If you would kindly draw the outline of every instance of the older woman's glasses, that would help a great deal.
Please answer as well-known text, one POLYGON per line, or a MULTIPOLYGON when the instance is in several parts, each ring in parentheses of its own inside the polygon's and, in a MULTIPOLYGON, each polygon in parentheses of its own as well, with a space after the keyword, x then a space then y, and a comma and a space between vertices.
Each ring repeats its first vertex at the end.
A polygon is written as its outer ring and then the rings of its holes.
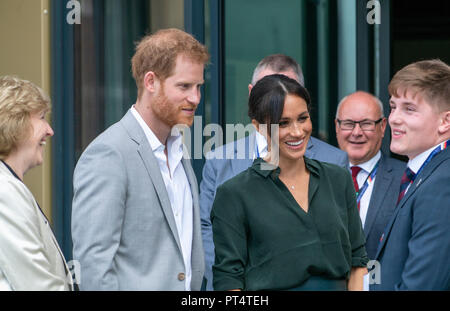
POLYGON ((354 129, 357 123, 360 126, 361 130, 366 131, 374 131, 376 127, 376 123, 377 124, 383 120, 383 118, 381 118, 377 120, 376 121, 372 120, 352 121, 354 120, 341 120, 337 119, 337 121, 341 130, 347 130, 349 131, 354 129))

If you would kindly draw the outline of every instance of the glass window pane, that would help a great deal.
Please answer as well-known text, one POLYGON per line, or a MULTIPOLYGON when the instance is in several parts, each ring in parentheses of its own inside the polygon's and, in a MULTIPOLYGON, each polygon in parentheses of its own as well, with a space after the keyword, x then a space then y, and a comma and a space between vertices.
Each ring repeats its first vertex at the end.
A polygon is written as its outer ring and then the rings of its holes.
MULTIPOLYGON (((254 68, 261 59, 270 54, 281 53, 291 56, 302 65, 302 16, 302 7, 305 1, 291 0, 283 0, 283 5, 276 1, 270 0, 227 0, 224 5, 225 25, 225 123, 230 124, 240 123, 244 125, 250 123, 247 113, 248 87, 254 68)), ((227 142, 233 141, 233 137, 226 137, 227 142)))
POLYGON ((82 21, 80 27, 75 29, 78 33, 75 51, 76 59, 76 74, 77 80, 80 86, 75 89, 77 125, 77 157, 97 135, 112 124, 120 120, 129 108, 135 103, 137 95, 137 88, 131 72, 131 59, 135 51, 135 43, 148 33, 152 33, 162 28, 184 28, 184 0, 161 1, 157 0, 84 0, 82 4, 82 21))
POLYGON ((170 28, 176 28, 184 30, 184 0, 172 0, 168 1, 154 0, 149 0, 150 6, 150 21, 151 33, 159 29, 170 28))

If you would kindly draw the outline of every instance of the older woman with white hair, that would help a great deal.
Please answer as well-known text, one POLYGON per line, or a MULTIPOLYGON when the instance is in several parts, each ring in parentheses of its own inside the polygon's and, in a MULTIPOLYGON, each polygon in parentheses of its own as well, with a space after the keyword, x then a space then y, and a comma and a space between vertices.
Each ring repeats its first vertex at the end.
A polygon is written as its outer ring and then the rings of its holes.
POLYGON ((45 115, 50 109, 50 100, 39 87, 30 82, 13 77, 0 77, 0 290, 73 290, 71 275, 63 255, 53 234, 48 221, 32 194, 23 182, 23 176, 30 169, 42 163, 46 139, 54 134, 52 129, 45 119, 45 115))

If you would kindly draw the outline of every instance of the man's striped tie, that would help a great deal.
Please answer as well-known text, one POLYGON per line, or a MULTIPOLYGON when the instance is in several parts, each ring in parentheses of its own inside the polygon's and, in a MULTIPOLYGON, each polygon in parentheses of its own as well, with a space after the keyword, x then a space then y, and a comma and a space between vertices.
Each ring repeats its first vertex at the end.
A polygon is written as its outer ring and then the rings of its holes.
POLYGON ((415 174, 408 166, 404 173, 401 180, 400 191, 398 198, 397 203, 398 204, 404 196, 408 188, 409 184, 414 180, 415 174))
MULTIPOLYGON (((358 174, 362 169, 361 167, 357 166, 353 166, 352 168, 351 166, 352 178, 355 190, 358 194, 359 188, 359 186, 356 178, 358 174)), ((358 205, 357 206, 359 211, 360 207, 360 203, 358 201, 358 205)))

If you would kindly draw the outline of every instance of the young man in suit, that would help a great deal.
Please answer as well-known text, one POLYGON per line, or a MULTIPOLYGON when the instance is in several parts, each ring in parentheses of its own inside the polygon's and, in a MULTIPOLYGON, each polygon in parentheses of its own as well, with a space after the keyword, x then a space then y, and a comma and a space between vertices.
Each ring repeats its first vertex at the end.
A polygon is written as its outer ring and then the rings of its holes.
MULTIPOLYGON (((255 158, 264 156, 267 151, 267 143, 265 139, 262 135, 255 131, 251 135, 218 148, 208 154, 203 170, 203 177, 200 186, 200 202, 202 229, 202 233, 206 264, 205 270, 206 290, 213 290, 212 281, 212 266, 214 263, 214 248, 210 215, 217 187, 229 179, 235 176, 249 167, 255 158)), ((255 83, 267 75, 276 74, 282 74, 292 78, 304 86, 304 79, 302 71, 298 63, 290 57, 282 54, 274 54, 266 57, 259 62, 253 73, 251 84, 248 85, 249 93, 255 83)), ((335 164, 346 168, 348 164, 348 159, 346 153, 316 138, 311 137, 308 143, 305 156, 314 159, 335 164)))
POLYGON ((396 73, 389 85, 391 111, 389 119, 392 134, 391 151, 408 157, 409 161, 399 190, 398 203, 393 215, 384 232, 375 259, 380 262, 380 284, 372 284, 370 290, 450 290, 450 271, 449 267, 450 245, 450 150, 448 146, 450 142, 450 66, 439 60, 427 60, 410 64, 396 73))
POLYGON ((175 125, 182 124, 191 126, 195 111, 200 101, 200 88, 203 83, 204 66, 209 58, 206 48, 190 35, 178 29, 165 29, 145 37, 140 42, 132 59, 132 70, 138 89, 138 98, 136 102, 121 120, 106 130, 90 144, 79 159, 74 174, 74 192, 72 218, 73 254, 81 266, 81 290, 199 290, 204 272, 204 262, 200 224, 197 182, 189 160, 183 158, 182 136, 175 130, 175 125))
MULTIPOLYGON (((369 258, 374 259, 381 235, 395 208, 397 200, 401 177, 404 171, 406 163, 392 158, 380 151, 387 123, 383 110, 383 106, 380 100, 371 94, 361 91, 357 91, 343 98, 338 106, 335 122, 338 143, 341 149, 347 152, 349 159, 349 165, 357 195, 359 212, 366 239, 366 250, 369 258)), ((364 289, 368 291, 369 275, 366 275, 364 281, 364 289)))

